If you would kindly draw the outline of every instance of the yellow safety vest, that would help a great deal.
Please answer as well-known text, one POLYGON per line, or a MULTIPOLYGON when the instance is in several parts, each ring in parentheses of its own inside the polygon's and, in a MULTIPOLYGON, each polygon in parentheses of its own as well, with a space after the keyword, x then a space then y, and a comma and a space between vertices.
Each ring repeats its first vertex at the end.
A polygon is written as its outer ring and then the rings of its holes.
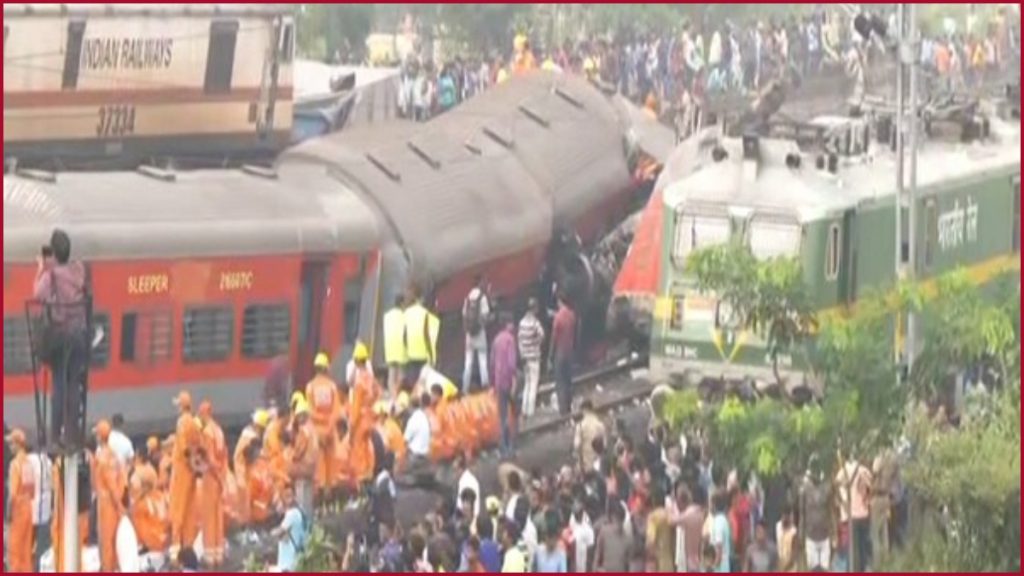
POLYGON ((404 364, 406 361, 406 354, 404 334, 405 324, 404 311, 400 308, 393 308, 386 313, 383 318, 384 351, 385 361, 388 364, 404 364))
POLYGON ((428 346, 427 337, 428 311, 422 304, 416 303, 405 310, 404 314, 405 326, 405 342, 408 361, 417 362, 431 362, 431 350, 428 346))
POLYGON ((432 313, 428 312, 428 335, 430 340, 431 352, 433 361, 436 365, 438 357, 438 352, 437 348, 440 329, 440 319, 432 313))

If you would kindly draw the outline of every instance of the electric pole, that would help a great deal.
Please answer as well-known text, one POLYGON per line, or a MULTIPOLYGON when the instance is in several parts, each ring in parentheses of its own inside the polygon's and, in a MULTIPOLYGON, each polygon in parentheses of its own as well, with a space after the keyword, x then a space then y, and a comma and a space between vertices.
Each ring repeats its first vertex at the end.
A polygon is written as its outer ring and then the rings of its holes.
MULTIPOLYGON (((896 260, 895 269, 897 281, 913 282, 916 276, 916 234, 917 206, 916 189, 917 181, 918 115, 919 111, 917 70, 919 65, 919 44, 916 19, 916 6, 912 4, 899 4, 897 18, 899 31, 898 56, 896 153, 897 199, 895 207, 896 241, 896 260)), ((896 342, 898 349, 899 360, 905 367, 907 375, 912 370, 916 351, 916 320, 912 312, 908 312, 904 318, 901 312, 896 325, 896 342)))

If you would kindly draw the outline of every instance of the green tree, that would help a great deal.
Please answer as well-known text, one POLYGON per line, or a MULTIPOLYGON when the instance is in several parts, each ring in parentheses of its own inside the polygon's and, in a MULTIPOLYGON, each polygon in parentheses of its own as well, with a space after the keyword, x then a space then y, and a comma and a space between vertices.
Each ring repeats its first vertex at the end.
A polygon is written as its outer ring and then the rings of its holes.
POLYGON ((365 41, 374 28, 376 4, 302 4, 298 13, 297 38, 300 54, 311 58, 326 59, 332 58, 336 51, 343 52, 346 45, 351 55, 361 58, 365 51, 365 41))
POLYGON ((752 331, 765 340, 768 354, 772 361, 774 374, 778 380, 778 359, 781 354, 791 351, 804 341, 815 325, 814 311, 807 293, 799 260, 789 257, 777 257, 765 260, 756 258, 746 242, 735 241, 694 251, 687 257, 686 270, 696 278, 698 290, 713 294, 730 309, 740 325, 752 331))

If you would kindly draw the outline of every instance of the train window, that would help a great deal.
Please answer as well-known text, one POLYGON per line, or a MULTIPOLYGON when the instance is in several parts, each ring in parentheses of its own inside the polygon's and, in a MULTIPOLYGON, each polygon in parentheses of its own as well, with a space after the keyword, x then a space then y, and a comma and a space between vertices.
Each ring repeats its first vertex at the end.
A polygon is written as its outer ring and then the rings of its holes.
POLYGON ((211 24, 205 79, 205 92, 210 93, 221 93, 230 92, 231 88, 234 62, 239 25, 237 21, 216 21, 211 24))
POLYGON ((730 222, 727 218, 687 215, 679 212, 676 216, 676 231, 672 257, 678 264, 682 264, 688 254, 694 250, 727 242, 731 232, 730 222))
POLYGON ((271 358, 288 352, 290 348, 291 324, 290 309, 288 303, 282 304, 272 304, 250 305, 244 310, 242 339, 241 346, 243 356, 247 358, 271 358))
POLYGON ((766 221, 755 219, 750 226, 748 239, 752 253, 759 259, 766 260, 776 257, 793 257, 799 254, 801 239, 801 228, 797 225, 766 221))
POLYGON ((85 21, 73 21, 68 24, 67 41, 62 79, 62 89, 73 89, 77 88, 85 29, 86 24, 85 21))
POLYGON ((925 236, 923 262, 925 269, 930 269, 934 263, 938 234, 938 213, 936 203, 934 199, 928 199, 925 203, 925 236))
POLYGON ((3 337, 4 353, 4 375, 13 375, 30 374, 32 370, 32 362, 30 336, 27 320, 22 316, 4 317, 3 337))
POLYGON ((182 346, 183 360, 187 363, 214 362, 227 359, 230 355, 233 347, 234 327, 234 310, 230 307, 203 306, 199 307, 187 308, 184 313, 182 330, 183 338, 182 346))
POLYGON ((1013 233, 1011 245, 1013 252, 1019 253, 1020 249, 1021 220, 1020 191, 1020 177, 1018 176, 1013 179, 1013 233))
POLYGON ((170 359, 172 347, 171 313, 167 311, 150 311, 148 312, 127 312, 122 315, 121 322, 120 347, 120 359, 122 363, 143 364, 152 364, 170 359))
POLYGON ((840 228, 838 224, 833 224, 829 227, 826 250, 825 274, 826 280, 834 280, 838 278, 841 256, 841 239, 840 228))
POLYGON ((101 368, 106 367, 109 362, 111 353, 110 331, 111 325, 110 317, 109 313, 94 312, 92 317, 93 331, 94 336, 92 341, 91 364, 91 368, 101 368))

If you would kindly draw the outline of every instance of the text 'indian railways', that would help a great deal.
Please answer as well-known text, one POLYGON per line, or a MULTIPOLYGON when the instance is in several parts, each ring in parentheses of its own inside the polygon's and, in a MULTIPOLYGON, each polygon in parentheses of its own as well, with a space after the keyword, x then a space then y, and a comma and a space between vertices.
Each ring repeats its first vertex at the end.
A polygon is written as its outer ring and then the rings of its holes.
POLYGON ((169 68, 172 61, 173 49, 173 38, 96 38, 86 40, 83 45, 82 68, 89 70, 109 70, 126 69, 137 70, 169 68))

